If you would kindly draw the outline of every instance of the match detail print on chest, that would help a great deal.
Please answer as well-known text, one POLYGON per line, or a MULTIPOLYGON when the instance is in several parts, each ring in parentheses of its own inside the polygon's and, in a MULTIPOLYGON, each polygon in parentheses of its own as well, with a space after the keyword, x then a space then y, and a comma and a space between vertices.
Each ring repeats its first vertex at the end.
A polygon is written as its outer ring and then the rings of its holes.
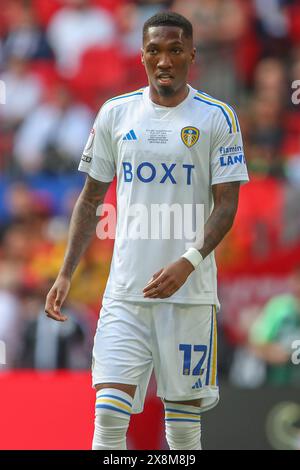
POLYGON ((166 157, 169 162, 172 159, 178 162, 191 159, 191 149, 193 154, 198 148, 199 143, 200 131, 197 127, 184 125, 174 127, 167 121, 165 125, 159 120, 159 125, 154 122, 147 123, 140 125, 130 126, 122 133, 120 145, 121 158, 127 157, 131 160, 142 159, 146 154, 148 158, 162 160, 166 157))

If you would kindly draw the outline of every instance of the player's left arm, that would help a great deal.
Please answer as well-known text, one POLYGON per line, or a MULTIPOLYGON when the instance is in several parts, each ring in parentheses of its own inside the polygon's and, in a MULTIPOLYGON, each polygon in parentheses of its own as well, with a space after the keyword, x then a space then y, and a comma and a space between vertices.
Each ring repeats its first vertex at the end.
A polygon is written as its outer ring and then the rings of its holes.
MULTIPOLYGON (((222 240, 233 224, 238 205, 239 192, 240 182, 225 182, 227 183, 216 184, 212 186, 213 197, 214 201, 214 208, 204 227, 204 240, 203 245, 199 250, 203 258, 213 251, 222 240)), ((185 258, 181 258, 154 274, 152 278, 143 290, 144 297, 149 298, 167 298, 174 294, 186 281, 189 276, 194 270, 194 266, 185 258)))
POLYGON ((199 251, 204 259, 210 252, 214 250, 231 228, 237 211, 239 194, 240 182, 226 182, 228 183, 217 184, 212 186, 213 197, 214 201, 214 208, 204 227, 204 242, 202 247, 199 251))

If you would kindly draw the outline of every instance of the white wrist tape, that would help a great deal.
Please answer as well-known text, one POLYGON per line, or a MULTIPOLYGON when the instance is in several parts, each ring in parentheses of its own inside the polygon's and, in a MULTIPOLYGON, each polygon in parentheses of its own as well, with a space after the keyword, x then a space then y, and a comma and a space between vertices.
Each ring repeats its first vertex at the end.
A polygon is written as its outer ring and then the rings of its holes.
POLYGON ((195 248, 192 247, 188 249, 181 257, 185 258, 194 266, 195 270, 203 260, 203 258, 200 252, 195 248))

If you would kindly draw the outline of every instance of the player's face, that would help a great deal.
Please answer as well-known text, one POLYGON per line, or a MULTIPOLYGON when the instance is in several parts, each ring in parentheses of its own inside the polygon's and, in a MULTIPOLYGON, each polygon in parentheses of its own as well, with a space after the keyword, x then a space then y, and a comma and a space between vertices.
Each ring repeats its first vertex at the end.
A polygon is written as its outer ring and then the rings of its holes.
POLYGON ((185 90, 190 66, 195 60, 195 50, 193 47, 192 39, 185 37, 182 29, 178 27, 168 26, 158 26, 154 27, 150 27, 147 32, 144 39, 142 53, 142 61, 145 67, 148 78, 151 91, 161 97, 171 97, 176 95, 185 90))

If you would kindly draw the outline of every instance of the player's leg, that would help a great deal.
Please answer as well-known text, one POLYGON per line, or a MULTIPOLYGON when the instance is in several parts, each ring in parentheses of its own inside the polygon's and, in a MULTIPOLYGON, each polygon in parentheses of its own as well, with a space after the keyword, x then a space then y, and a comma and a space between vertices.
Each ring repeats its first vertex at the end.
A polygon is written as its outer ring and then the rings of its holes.
POLYGON ((183 401, 170 401, 164 400, 165 412, 165 425, 166 437, 170 450, 201 450, 201 417, 200 413, 201 405, 201 399, 195 399, 197 400, 183 401))
POLYGON ((94 343, 92 372, 93 378, 93 385, 96 390, 95 419, 95 428, 93 442, 93 450, 126 449, 126 435, 130 420, 131 413, 141 412, 146 391, 152 368, 152 357, 149 342, 150 337, 147 311, 142 310, 135 304, 104 299, 94 343))
POLYGON ((95 386, 96 391, 95 422, 93 442, 92 446, 93 450, 100 450, 117 449, 122 450, 126 449, 126 436, 131 416, 133 399, 135 394, 136 385, 113 383, 102 383, 95 386))
POLYGON ((217 364, 216 321, 215 308, 210 305, 191 305, 161 304, 159 308, 160 313, 155 316, 157 341, 155 345, 154 360, 154 368, 157 380, 158 388, 157 394, 164 400, 165 412, 166 438, 171 449, 179 450, 190 449, 201 449, 201 413, 216 405, 218 401, 218 390, 216 368, 217 364))
POLYGON ((136 385, 126 384, 114 383, 110 383, 104 384, 106 383, 96 384, 95 388, 97 392, 105 388, 109 388, 118 389, 129 395, 133 400, 135 392, 136 388, 136 385))

